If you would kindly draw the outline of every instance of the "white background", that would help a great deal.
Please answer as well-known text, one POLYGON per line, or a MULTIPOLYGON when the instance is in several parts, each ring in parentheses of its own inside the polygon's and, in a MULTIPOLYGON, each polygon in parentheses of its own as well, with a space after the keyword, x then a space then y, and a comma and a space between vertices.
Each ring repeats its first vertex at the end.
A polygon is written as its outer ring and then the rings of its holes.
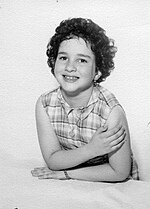
POLYGON ((115 44, 118 48, 115 60, 115 69, 109 78, 101 84, 114 93, 124 108, 126 112, 131 132, 131 139, 136 156, 139 148, 141 156, 145 155, 145 151, 149 151, 150 142, 144 141, 144 133, 150 129, 148 125, 150 121, 150 11, 150 0, 56 0, 6 0, 0 2, 0 99, 0 145, 1 153, 4 153, 13 159, 21 159, 21 160, 37 158, 42 159, 40 151, 36 132, 34 111, 37 98, 46 91, 55 88, 57 84, 50 71, 50 69, 47 65, 46 46, 51 36, 53 35, 55 27, 64 19, 71 17, 83 17, 91 19, 105 29, 107 35, 115 40, 115 44))

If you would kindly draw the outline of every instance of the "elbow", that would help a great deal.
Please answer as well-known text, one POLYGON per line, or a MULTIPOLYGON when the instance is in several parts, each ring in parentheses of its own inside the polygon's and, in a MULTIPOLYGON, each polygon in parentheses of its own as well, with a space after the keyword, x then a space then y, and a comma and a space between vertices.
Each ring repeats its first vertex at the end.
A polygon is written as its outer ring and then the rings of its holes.
POLYGON ((45 161, 45 162, 47 166, 50 170, 55 170, 54 166, 50 159, 46 160, 45 161))
POLYGON ((120 175, 119 176, 117 181, 119 182, 123 182, 127 180, 129 176, 130 175, 122 175, 124 174, 120 175))
POLYGON ((110 163, 110 165, 114 172, 115 177, 113 178, 117 181, 115 182, 123 182, 128 180, 130 176, 131 172, 131 161, 125 161, 125 162, 119 165, 118 164, 112 165, 110 163))
POLYGON ((131 167, 129 166, 124 166, 124 169, 122 166, 119 168, 113 168, 112 166, 112 168, 114 172, 114 182, 123 182, 127 180, 129 178, 130 174, 131 167))
POLYGON ((56 151, 54 152, 49 156, 47 160, 45 160, 46 163, 49 169, 54 171, 61 170, 60 167, 60 162, 59 164, 55 158, 55 154, 59 151, 56 151))
POLYGON ((53 161, 52 163, 50 159, 49 161, 46 162, 46 164, 49 169, 54 171, 55 169, 56 171, 55 164, 54 166, 53 161))
POLYGON ((118 182, 122 182, 126 181, 129 177, 130 176, 130 172, 131 171, 127 170, 123 172, 116 172, 116 181, 118 182))
POLYGON ((47 167, 51 170, 54 171, 60 170, 57 165, 57 164, 54 163, 53 160, 50 159, 50 160, 46 162, 47 167))

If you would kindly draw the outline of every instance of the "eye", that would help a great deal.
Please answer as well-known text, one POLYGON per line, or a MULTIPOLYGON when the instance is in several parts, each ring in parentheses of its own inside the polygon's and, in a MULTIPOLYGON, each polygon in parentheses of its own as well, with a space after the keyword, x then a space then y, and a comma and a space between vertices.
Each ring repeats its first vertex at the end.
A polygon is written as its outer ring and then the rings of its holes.
POLYGON ((87 63, 87 60, 83 59, 79 59, 79 62, 82 63, 87 63))
POLYGON ((60 60, 64 61, 68 59, 67 58, 66 56, 60 56, 59 59, 60 60))

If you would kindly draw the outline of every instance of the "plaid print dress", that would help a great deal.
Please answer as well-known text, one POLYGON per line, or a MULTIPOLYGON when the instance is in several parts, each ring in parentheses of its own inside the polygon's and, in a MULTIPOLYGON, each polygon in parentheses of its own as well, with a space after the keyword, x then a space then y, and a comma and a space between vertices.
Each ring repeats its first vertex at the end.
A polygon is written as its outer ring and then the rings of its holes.
MULTIPOLYGON (((43 107, 44 107, 49 117, 51 123, 57 136, 61 146, 63 150, 75 149, 89 143, 93 135, 99 127, 104 126, 112 110, 115 106, 120 105, 118 101, 113 94, 103 87, 97 84, 93 89, 93 91, 87 106, 80 108, 73 108, 68 105, 62 96, 60 88, 54 90, 44 94, 41 96, 42 100, 43 107)), ((108 163, 108 154, 96 157, 76 167, 89 166, 99 165, 101 164, 108 163)), ((131 178, 138 179, 138 171, 136 162, 131 154, 132 161, 131 172, 131 178)))

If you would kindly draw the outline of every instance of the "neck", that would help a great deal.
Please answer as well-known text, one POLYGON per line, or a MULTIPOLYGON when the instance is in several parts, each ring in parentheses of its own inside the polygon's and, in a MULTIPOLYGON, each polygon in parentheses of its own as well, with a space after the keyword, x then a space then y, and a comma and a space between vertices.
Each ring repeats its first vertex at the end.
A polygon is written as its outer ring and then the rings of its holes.
POLYGON ((88 89, 85 91, 78 93, 80 94, 75 95, 66 93, 67 92, 62 91, 62 94, 65 100, 69 105, 71 107, 76 108, 83 107, 87 105, 91 96, 93 89, 93 85, 92 87, 88 89))

